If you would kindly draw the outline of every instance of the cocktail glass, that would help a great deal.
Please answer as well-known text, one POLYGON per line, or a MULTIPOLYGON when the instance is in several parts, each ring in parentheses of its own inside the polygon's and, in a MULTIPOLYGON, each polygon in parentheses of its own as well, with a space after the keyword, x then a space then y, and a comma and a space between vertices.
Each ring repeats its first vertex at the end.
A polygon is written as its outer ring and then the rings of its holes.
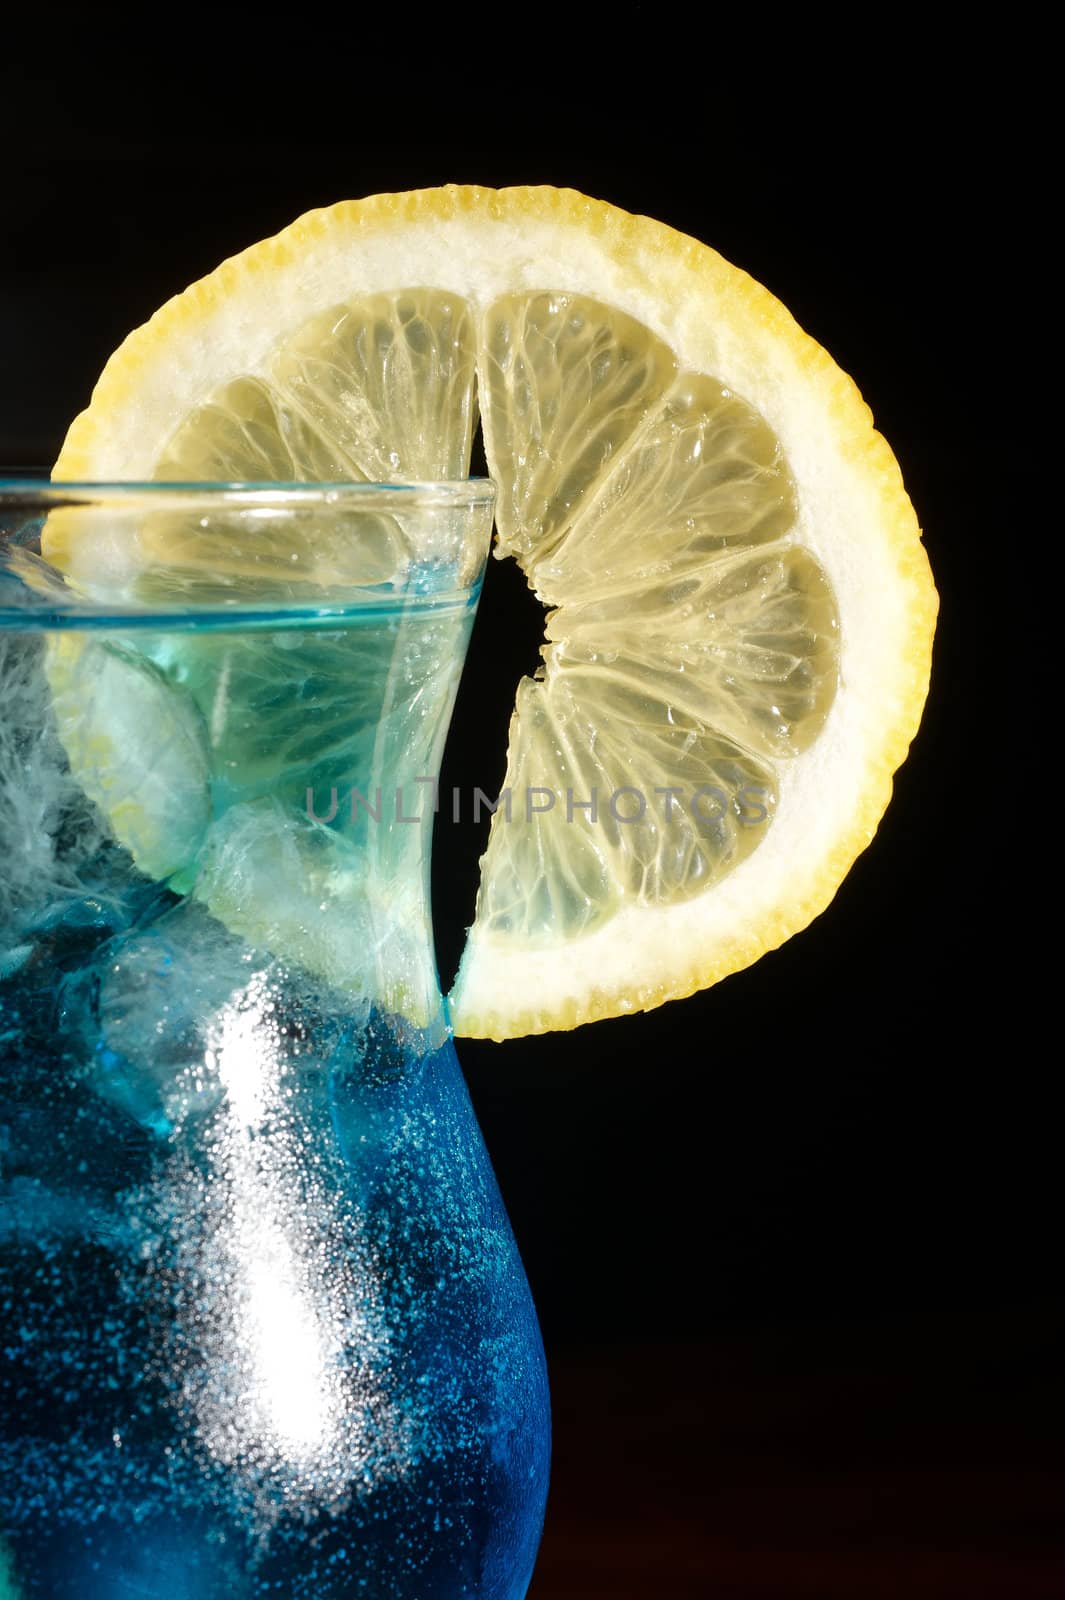
POLYGON ((0 486, 0 1417, 0 1595, 5 1600, 229 1599, 520 1600, 529 1583, 542 1523, 548 1468, 548 1404, 542 1348, 526 1280, 453 1050, 431 944, 428 873, 435 776, 481 581, 492 521, 492 485, 367 486, 33 485, 0 486))

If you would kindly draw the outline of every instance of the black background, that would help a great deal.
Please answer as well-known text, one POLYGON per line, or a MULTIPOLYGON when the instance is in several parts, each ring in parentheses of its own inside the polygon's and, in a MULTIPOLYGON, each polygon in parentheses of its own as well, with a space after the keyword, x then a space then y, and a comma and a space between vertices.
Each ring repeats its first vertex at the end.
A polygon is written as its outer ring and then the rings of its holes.
MULTIPOLYGON (((413 44, 309 70, 306 40, 268 70, 208 52, 100 79, 97 58, 60 76, 26 57, 4 91, 7 148, 0 265, 0 462, 49 465, 110 350, 172 293, 308 208, 363 194, 450 182, 554 182, 656 217, 709 243, 765 283, 857 381, 898 458, 922 523, 943 603, 929 708, 885 821, 828 910, 806 933, 713 990, 654 1013, 502 1046, 467 1041, 460 1052, 540 1308, 556 1393, 557 1472, 534 1600, 648 1597, 1052 1596, 1064 1593, 1059 1211, 1040 1137, 1049 1115, 1013 967, 1033 939, 1007 905, 1010 883, 1025 859, 1016 791, 1030 771, 993 695, 1012 670, 1001 639, 1004 565, 1021 532, 998 515, 994 498, 1026 425, 1002 316, 1002 259, 1014 234, 1011 166, 979 97, 904 67, 879 90, 853 73, 845 101, 836 81, 723 96, 721 56, 697 38, 687 72, 631 77, 584 60, 580 97, 564 67, 578 52, 557 35, 519 82, 486 52, 461 52, 421 79, 407 74, 413 44)), ((536 660, 540 610, 512 565, 492 563, 456 714, 443 785, 499 787, 513 687, 536 660)), ((472 911, 483 829, 439 823, 434 878, 441 970, 451 976, 472 911)))

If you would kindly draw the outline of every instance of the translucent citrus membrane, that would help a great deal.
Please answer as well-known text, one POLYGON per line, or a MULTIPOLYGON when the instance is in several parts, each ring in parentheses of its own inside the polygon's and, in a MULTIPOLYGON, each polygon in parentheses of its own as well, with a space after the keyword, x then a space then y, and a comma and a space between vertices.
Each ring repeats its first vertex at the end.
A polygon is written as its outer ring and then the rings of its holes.
POLYGON ((547 617, 548 661, 551 673, 596 673, 604 685, 618 684, 701 720, 762 757, 787 758, 807 748, 820 729, 835 692, 837 668, 837 626, 834 600, 820 564, 801 546, 775 545, 692 568, 681 563, 681 574, 563 605, 547 617))
POLYGON ((757 848, 771 820, 778 790, 775 761, 798 754, 817 734, 834 694, 837 667, 834 605, 820 566, 802 548, 779 545, 714 563, 677 580, 559 608, 548 619, 544 678, 521 686, 506 780, 512 815, 493 828, 483 874, 479 914, 490 932, 519 933, 529 943, 549 943, 560 926, 572 935, 598 927, 624 904, 670 903, 702 892, 757 848), (528 804, 533 787, 545 791, 528 804))
MULTIPOLYGON (((496 813, 483 867, 477 921, 490 932, 537 947, 590 931, 627 903, 665 903, 699 894, 757 848, 771 821, 779 784, 778 765, 808 747, 824 724, 836 689, 839 649, 835 600, 819 561, 797 542, 797 492, 778 442, 763 416, 712 377, 682 370, 669 346, 635 318, 589 296, 543 289, 505 295, 481 310, 442 289, 416 288, 358 297, 317 314, 280 342, 262 367, 223 384, 184 419, 157 460, 157 479, 415 480, 467 474, 479 392, 489 468, 499 487, 497 554, 514 554, 551 612, 542 673, 519 686, 505 778, 511 806, 496 813)), ((190 599, 198 592, 260 593, 274 585, 326 585, 339 575, 386 581, 422 550, 425 532, 388 517, 360 547, 360 574, 347 573, 344 553, 312 524, 249 541, 244 527, 153 519, 126 549, 79 547, 68 558, 144 594, 190 599)), ((198 641, 186 674, 205 685, 215 668, 198 641)), ((250 670, 231 687, 263 725, 250 670)), ((251 747, 241 752, 242 779, 256 792, 257 757, 251 747)), ((280 748, 285 746, 284 711, 275 707, 280 748)))
POLYGON ((156 462, 155 478, 174 481, 225 481, 231 474, 250 480, 378 482, 457 480, 467 477, 476 415, 474 381, 475 347, 470 309, 462 298, 429 288, 368 296, 318 313, 278 347, 262 372, 230 381, 187 416, 156 462))
POLYGON ((496 812, 483 872, 479 914, 488 932, 515 935, 532 946, 592 931, 626 904, 668 903, 700 892, 754 850, 774 805, 772 770, 698 718, 686 715, 632 684, 594 670, 561 672, 543 684, 526 679, 520 686, 516 711, 523 737, 512 739, 506 782, 510 810, 496 812))
POLYGON ((506 295, 487 309, 482 328, 481 373, 486 452, 502 488, 496 514, 501 547, 528 566, 545 555, 571 528, 585 499, 664 396, 677 374, 674 354, 644 326, 617 309, 579 295, 549 293, 506 295))

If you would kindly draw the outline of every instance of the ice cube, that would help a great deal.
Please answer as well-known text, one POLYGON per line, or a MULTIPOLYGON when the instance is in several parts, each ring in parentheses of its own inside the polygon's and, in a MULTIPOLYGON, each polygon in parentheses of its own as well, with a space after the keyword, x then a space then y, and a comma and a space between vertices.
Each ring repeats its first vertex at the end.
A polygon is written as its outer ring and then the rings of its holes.
POLYGON ((107 832, 104 822, 71 775, 56 732, 43 665, 41 640, 25 634, 0 635, 0 680, 3 684, 3 706, 0 718, 0 944, 10 950, 30 941, 24 936, 49 916, 62 915, 66 908, 92 891, 96 862, 107 832))
MULTIPOLYGON (((268 995, 276 1014, 277 1038, 273 1042, 301 1073, 328 1065, 367 1009, 319 980, 292 968, 228 930, 202 903, 185 899, 153 921, 108 940, 85 966, 63 982, 59 1006, 60 1026, 71 1041, 92 1090, 133 1117, 139 1125, 162 1139, 191 1126, 216 1108, 227 1091, 225 1073, 220 1071, 218 1040, 228 1037, 249 1007, 249 994, 268 995)), ((248 1037, 256 1049, 266 1046, 253 1029, 248 1037)))
POLYGON ((376 977, 375 919, 366 851, 329 829, 271 798, 235 805, 212 825, 201 858, 195 893, 225 925, 292 966, 325 979, 328 985, 369 997, 376 977))
POLYGON ((152 923, 106 941, 92 961, 64 983, 60 1001, 61 1028, 76 1039, 92 1089, 164 1138, 176 1127, 213 1109, 223 1091, 208 1059, 211 1034, 224 1007, 269 963, 269 956, 257 955, 243 940, 231 934, 198 903, 183 901, 152 923))

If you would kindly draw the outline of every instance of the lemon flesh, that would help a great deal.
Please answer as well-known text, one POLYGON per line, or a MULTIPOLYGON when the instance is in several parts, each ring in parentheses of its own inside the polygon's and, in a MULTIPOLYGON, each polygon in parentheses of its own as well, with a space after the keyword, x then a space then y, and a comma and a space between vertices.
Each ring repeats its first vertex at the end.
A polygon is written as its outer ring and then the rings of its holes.
MULTIPOLYGON (((499 1037, 573 1024, 682 996, 751 962, 818 914, 875 828, 920 715, 928 676, 936 596, 897 467, 851 383, 766 292, 709 250, 656 224, 561 191, 448 189, 348 203, 305 217, 173 300, 111 358, 87 412, 74 423, 54 475, 69 478, 417 480, 465 475, 479 407, 489 467, 499 487, 497 555, 514 555, 550 612, 541 674, 519 685, 504 790, 483 862, 477 911, 453 999, 457 1031, 499 1037)), ((186 598, 220 583, 240 589, 269 579, 269 554, 168 523, 115 551, 55 528, 47 554, 90 594, 186 598)), ((383 519, 371 556, 383 573, 419 549, 419 529, 383 519)), ((325 578, 341 553, 307 550, 325 578)))

